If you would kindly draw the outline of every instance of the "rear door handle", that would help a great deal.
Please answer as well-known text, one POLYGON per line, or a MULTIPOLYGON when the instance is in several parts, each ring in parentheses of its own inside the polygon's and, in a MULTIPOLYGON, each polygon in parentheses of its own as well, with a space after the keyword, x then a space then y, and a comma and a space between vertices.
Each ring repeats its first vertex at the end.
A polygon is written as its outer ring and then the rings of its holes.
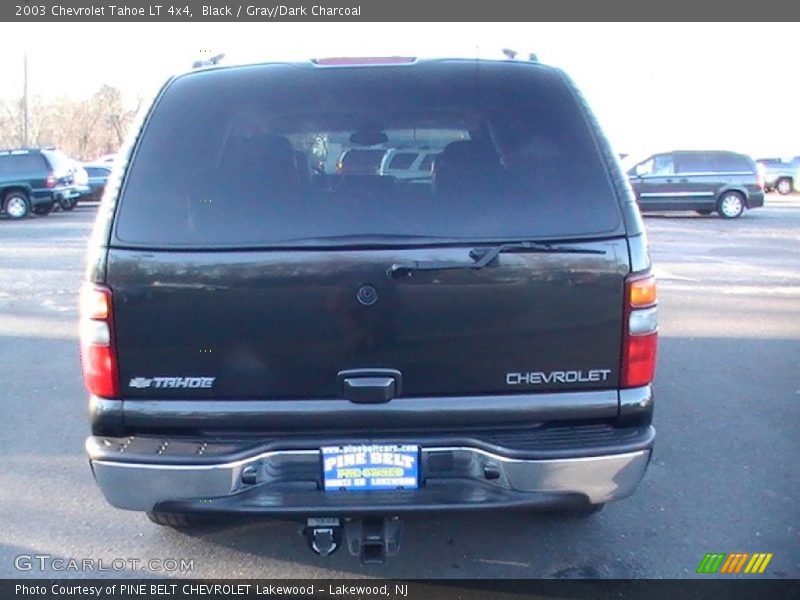
POLYGON ((388 377, 352 377, 350 378, 345 378, 343 384, 343 396, 350 401, 357 403, 380 403, 387 402, 396 396, 394 378, 388 377))
POLYGON ((351 370, 340 371, 337 376, 337 383, 340 396, 355 403, 384 403, 400 395, 402 378, 399 371, 391 369, 355 369, 351 370))

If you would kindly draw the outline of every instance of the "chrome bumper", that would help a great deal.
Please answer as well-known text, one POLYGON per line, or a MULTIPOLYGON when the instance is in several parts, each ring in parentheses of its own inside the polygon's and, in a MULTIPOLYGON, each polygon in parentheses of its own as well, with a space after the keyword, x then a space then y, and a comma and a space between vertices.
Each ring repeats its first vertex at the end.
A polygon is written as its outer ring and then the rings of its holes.
POLYGON ((560 498, 576 498, 596 504, 624 498, 632 493, 643 476, 650 458, 650 449, 604 456, 539 460, 513 459, 471 447, 422 447, 421 466, 426 482, 420 489, 378 494, 358 492, 325 493, 318 489, 321 462, 319 450, 291 450, 266 452, 231 462, 205 465, 155 464, 121 462, 91 457, 91 445, 87 442, 94 477, 109 503, 121 509, 148 511, 163 503, 230 512, 242 511, 254 513, 299 513, 309 510, 335 513, 385 509, 432 510, 509 506, 558 504, 560 498))

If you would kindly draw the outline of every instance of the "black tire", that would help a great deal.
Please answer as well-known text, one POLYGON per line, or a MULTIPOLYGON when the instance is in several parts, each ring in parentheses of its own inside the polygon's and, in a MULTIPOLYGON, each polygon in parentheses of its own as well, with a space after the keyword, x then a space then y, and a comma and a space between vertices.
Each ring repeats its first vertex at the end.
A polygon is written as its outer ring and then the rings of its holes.
POLYGON ((775 189, 779 194, 783 195, 787 195, 793 192, 793 182, 791 178, 780 178, 776 183, 775 189))
POLYGON ((713 212, 713 210, 696 210, 697 213, 701 215, 707 216, 712 214, 713 212))
POLYGON ((209 522, 208 518, 203 516, 161 512, 157 511, 148 511, 146 514, 150 521, 158 525, 170 527, 177 529, 186 528, 205 524, 209 522))
POLYGON ((77 199, 60 199, 59 204, 60 208, 64 211, 70 211, 74 209, 77 204, 77 199))
POLYGON ((30 202, 28 196, 22 191, 12 190, 5 195, 3 199, 3 209, 10 218, 16 220, 25 218, 30 214, 31 208, 30 202))
POLYGON ((721 194, 718 200, 717 207, 717 211, 721 217, 728 219, 734 219, 739 217, 743 214, 745 207, 745 198, 740 192, 734 191, 726 191, 721 194))

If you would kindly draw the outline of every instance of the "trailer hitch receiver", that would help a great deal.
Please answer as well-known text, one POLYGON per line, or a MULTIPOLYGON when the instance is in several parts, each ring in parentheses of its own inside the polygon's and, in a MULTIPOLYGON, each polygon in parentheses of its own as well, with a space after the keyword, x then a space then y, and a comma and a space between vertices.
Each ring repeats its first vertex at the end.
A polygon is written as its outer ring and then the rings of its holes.
POLYGON ((402 523, 396 516, 387 518, 369 518, 348 520, 344 525, 344 533, 347 546, 350 553, 355 556, 359 556, 363 564, 382 564, 387 557, 396 555, 399 551, 402 533, 402 523))

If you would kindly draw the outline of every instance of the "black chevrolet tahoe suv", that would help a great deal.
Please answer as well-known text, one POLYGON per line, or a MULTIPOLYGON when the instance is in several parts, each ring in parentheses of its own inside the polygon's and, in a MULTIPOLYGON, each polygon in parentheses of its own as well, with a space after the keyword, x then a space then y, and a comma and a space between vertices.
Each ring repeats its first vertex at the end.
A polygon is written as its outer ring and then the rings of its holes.
POLYGON ((764 183, 755 161, 747 155, 726 151, 673 151, 653 155, 630 169, 628 173, 642 211, 681 211, 692 210, 704 215, 716 212, 723 218, 731 219, 740 217, 748 209, 762 207, 764 203, 764 183))
POLYGON ((656 354, 656 294, 643 226, 631 187, 590 111, 568 77, 557 68, 517 61, 373 59, 207 68, 174 77, 164 85, 123 157, 96 220, 81 301, 81 353, 93 432, 86 445, 95 480, 112 506, 146 513, 158 524, 181 526, 215 515, 249 515, 301 519, 311 548, 326 555, 341 545, 365 561, 379 561, 399 548, 399 519, 404 513, 480 509, 548 509, 587 514, 632 493, 648 467, 654 437, 652 381, 656 354), (325 153, 413 142, 443 148, 425 185, 383 175, 340 173, 325 153))
POLYGON ((0 150, 0 208, 10 219, 23 219, 31 213, 42 215, 48 215, 57 203, 67 203, 71 208, 79 196, 79 191, 75 188, 73 162, 59 150, 51 149, 25 149, 0 150))

